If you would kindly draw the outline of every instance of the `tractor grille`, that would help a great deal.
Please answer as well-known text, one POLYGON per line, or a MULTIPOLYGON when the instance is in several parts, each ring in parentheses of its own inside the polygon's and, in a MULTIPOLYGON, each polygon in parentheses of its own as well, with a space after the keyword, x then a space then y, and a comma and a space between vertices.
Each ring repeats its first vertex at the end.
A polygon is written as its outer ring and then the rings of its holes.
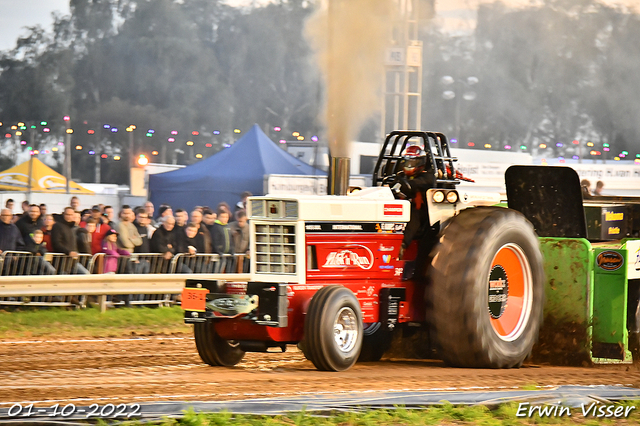
POLYGON ((296 275, 296 257, 295 224, 256 224, 256 273, 288 274, 292 275, 296 275))

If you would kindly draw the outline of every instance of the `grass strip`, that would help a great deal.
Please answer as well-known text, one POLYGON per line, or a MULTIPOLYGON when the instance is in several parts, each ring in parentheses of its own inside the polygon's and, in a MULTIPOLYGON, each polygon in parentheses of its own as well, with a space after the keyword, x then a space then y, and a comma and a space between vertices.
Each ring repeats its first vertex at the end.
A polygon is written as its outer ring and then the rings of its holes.
MULTIPOLYGON (((637 425, 640 421, 640 401, 629 401, 614 405, 624 407, 631 406, 638 407, 625 418, 583 417, 581 408, 571 408, 571 416, 542 417, 535 415, 531 417, 517 417, 518 403, 501 404, 490 407, 480 405, 474 406, 454 406, 448 403, 419 410, 397 407, 393 409, 373 409, 355 413, 336 412, 323 415, 312 414, 304 411, 281 416, 267 416, 237 415, 226 412, 216 413, 196 413, 192 410, 186 411, 181 418, 166 418, 162 420, 145 424, 168 426, 223 426, 227 425, 242 426, 272 425, 276 426, 289 425, 364 426, 429 425, 494 425, 499 426, 522 425, 605 425, 609 424, 622 425, 637 425)), ((134 421, 123 423, 133 425, 142 424, 134 421)))
POLYGON ((101 313, 98 308, 77 309, 55 308, 25 308, 6 310, 0 310, 0 336, 5 340, 36 337, 64 338, 79 337, 116 337, 128 335, 144 335, 190 333, 191 328, 183 323, 183 312, 180 307, 172 307, 148 308, 141 307, 108 309, 105 313, 101 313))

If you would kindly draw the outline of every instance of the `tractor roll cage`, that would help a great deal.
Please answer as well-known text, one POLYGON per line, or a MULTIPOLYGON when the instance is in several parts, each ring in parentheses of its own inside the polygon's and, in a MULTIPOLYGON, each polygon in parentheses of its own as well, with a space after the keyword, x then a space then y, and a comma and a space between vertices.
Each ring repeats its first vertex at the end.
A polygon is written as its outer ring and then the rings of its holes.
POLYGON ((402 154, 412 138, 420 138, 427 158, 427 164, 424 171, 431 171, 436 179, 436 187, 449 187, 459 184, 459 180, 455 178, 456 172, 454 164, 458 159, 451 156, 447 137, 443 133, 423 131, 393 131, 387 135, 373 172, 373 186, 381 186, 385 178, 396 174, 401 170, 402 160, 402 154))

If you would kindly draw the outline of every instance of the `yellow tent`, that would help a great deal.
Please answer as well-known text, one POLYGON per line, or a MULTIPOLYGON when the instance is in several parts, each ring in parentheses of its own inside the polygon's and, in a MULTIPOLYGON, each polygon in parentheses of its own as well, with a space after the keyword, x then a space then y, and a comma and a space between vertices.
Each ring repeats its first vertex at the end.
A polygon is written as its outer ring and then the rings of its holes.
MULTIPOLYGON (((62 193, 66 192, 66 178, 46 165, 36 158, 30 158, 32 159, 6 170, 0 173, 0 190, 28 191, 28 186, 29 176, 31 176, 31 191, 36 192, 41 192, 62 193), (29 170, 29 165, 30 161, 32 162, 30 174, 29 170)), ((93 192, 71 181, 69 181, 69 193, 80 194, 93 194, 93 192)))

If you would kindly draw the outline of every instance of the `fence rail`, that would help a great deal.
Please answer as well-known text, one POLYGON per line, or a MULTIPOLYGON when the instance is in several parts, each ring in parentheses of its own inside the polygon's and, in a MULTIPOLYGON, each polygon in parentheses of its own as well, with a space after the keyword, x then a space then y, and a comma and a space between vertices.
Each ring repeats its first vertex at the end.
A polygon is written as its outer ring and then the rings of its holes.
POLYGON ((229 281, 249 281, 249 273, 241 273, 248 264, 244 255, 228 255, 220 256, 216 254, 178 255, 166 259, 163 255, 150 253, 125 256, 110 256, 103 253, 72 258, 66 255, 53 253, 44 257, 25 252, 4 252, 0 258, 0 305, 15 306, 19 305, 38 306, 86 306, 88 296, 96 296, 102 310, 118 304, 144 305, 165 305, 176 302, 187 278, 229 281))

